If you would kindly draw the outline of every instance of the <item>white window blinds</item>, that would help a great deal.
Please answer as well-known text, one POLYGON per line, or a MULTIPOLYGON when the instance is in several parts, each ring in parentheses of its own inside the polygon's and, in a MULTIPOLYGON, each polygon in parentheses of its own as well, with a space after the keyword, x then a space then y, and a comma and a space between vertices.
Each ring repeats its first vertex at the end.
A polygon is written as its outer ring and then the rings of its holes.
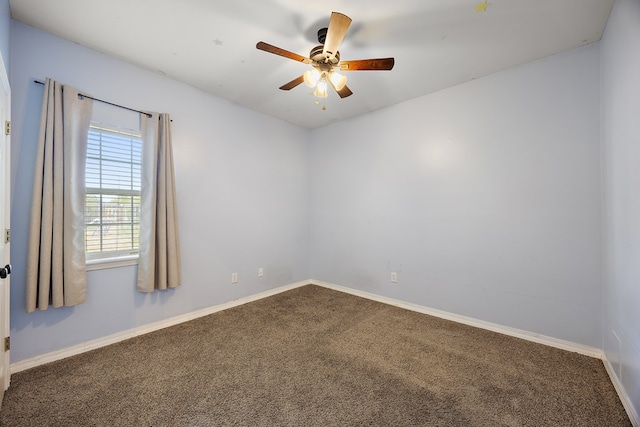
POLYGON ((87 259, 112 258, 137 254, 139 245, 139 234, 141 171, 141 137, 139 133, 107 128, 92 124, 89 131, 86 168, 85 236, 85 249, 87 259))

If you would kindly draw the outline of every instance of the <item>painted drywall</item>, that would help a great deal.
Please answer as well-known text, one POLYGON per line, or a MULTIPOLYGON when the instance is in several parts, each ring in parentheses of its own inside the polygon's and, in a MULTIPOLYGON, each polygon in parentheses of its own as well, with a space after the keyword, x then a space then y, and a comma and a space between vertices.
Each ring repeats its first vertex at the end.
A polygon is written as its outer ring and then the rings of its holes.
POLYGON ((311 132, 310 148, 312 233, 311 278, 597 348, 601 342, 601 213, 599 99, 599 46, 592 44, 311 132), (390 272, 397 272, 397 283, 390 283, 390 272))
POLYGON ((4 62, 8 74, 10 66, 10 59, 9 55, 10 47, 10 29, 11 17, 9 4, 9 0, 0 0, 0 53, 4 62))
POLYGON ((636 418, 640 412, 640 285, 640 153, 640 121, 638 117, 640 110, 640 20, 640 0, 616 0, 601 43, 603 172, 604 186, 604 270, 605 276, 603 297, 604 309, 603 347, 607 358, 635 408, 636 418))
MULTIPOLYGON (((21 360, 210 306, 223 303, 308 278, 309 219, 307 131, 209 95, 193 88, 14 21, 11 36, 13 108, 12 193, 12 262, 11 317, 12 363, 21 360), (182 287, 145 295, 135 291, 136 266, 88 272, 88 301, 82 305, 27 314, 24 309, 24 282, 33 167, 43 87, 33 82, 48 77, 70 85, 97 97, 135 108, 170 113, 173 119, 173 137, 182 257, 182 287), (239 284, 231 285, 231 272, 239 272, 239 284), (257 278, 258 267, 264 268, 264 278, 257 278)), ((96 105, 101 120, 137 123, 120 110, 96 105)))

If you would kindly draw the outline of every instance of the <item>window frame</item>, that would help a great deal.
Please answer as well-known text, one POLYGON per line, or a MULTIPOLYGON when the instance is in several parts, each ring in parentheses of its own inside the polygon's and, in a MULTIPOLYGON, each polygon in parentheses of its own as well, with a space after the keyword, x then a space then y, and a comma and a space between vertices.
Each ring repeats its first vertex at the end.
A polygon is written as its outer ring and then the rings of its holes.
MULTIPOLYGON (((96 254, 105 254, 102 256, 94 257, 87 249, 85 241, 85 262, 87 271, 133 265, 137 265, 139 254, 139 245, 137 249, 105 252, 99 252, 96 254)), ((139 139, 142 144, 140 130, 133 130, 125 129, 92 121, 90 125, 89 131, 97 131, 103 133, 109 133, 126 137, 139 139)), ((97 188, 88 186, 85 181, 85 197, 92 195, 102 196, 103 195, 132 197, 141 196, 141 190, 97 188)), ((85 240, 86 240, 87 221, 85 217, 85 240)), ((136 226, 132 218, 131 226, 136 226)), ((87 153, 87 162, 89 159, 89 153, 87 153)), ((85 216, 87 207, 85 201, 85 216)), ((89 150, 89 143, 86 148, 89 150)), ((138 215, 138 225, 140 220, 138 215)), ((141 157, 142 149, 139 154, 141 157)), ((99 216, 102 217, 102 211, 99 216)), ((90 135, 87 135, 88 140, 90 135)))

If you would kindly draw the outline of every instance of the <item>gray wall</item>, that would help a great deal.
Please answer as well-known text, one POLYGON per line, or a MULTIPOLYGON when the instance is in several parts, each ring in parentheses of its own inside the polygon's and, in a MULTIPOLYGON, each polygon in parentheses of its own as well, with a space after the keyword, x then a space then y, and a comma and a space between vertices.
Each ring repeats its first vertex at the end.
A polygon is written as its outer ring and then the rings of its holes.
POLYGON ((9 4, 9 0, 0 0, 0 53, 4 62, 6 68, 7 74, 9 73, 10 63, 10 25, 11 21, 9 4))
POLYGON ((312 232, 311 269, 313 278, 437 309, 598 348, 601 343, 601 214, 599 96, 599 45, 593 44, 471 82, 311 132, 312 232), (398 284, 390 283, 390 272, 398 272, 398 284))
POLYGON ((601 43, 602 57, 602 101, 603 171, 605 195, 604 204, 605 251, 604 316, 604 350, 631 401, 635 403, 636 420, 640 412, 640 118, 640 0, 616 0, 601 43))
MULTIPOLYGON (((206 94, 193 88, 14 21, 11 36, 12 54, 11 70, 13 127, 12 174, 12 250, 11 315, 12 361, 17 361, 111 334, 309 278, 308 146, 307 131, 206 94), (36 141, 43 87, 32 82, 50 77, 100 98, 136 108, 170 113, 173 119, 173 135, 183 267, 183 285, 175 290, 145 294, 135 292, 136 266, 88 272, 88 302, 75 307, 25 314, 24 285, 27 232, 36 141), (238 272, 240 280, 235 286, 231 284, 231 272, 238 272), (265 276, 259 280, 256 273, 259 267, 264 268, 265 276)), ((119 114, 100 109, 102 122, 119 114)))

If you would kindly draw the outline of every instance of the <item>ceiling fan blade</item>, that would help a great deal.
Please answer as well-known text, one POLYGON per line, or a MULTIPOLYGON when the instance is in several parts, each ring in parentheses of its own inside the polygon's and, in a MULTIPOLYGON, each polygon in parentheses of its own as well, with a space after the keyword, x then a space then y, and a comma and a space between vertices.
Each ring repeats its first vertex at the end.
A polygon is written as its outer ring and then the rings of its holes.
POLYGON ((343 39, 352 21, 348 16, 337 12, 332 12, 323 49, 323 55, 332 58, 334 57, 338 50, 339 46, 343 39))
POLYGON ((302 75, 287 83, 279 88, 279 89, 284 90, 289 90, 295 87, 304 82, 304 76, 302 75))
POLYGON ((261 41, 256 44, 256 48, 263 51, 271 53, 300 62, 302 62, 306 64, 310 64, 312 62, 311 59, 283 49, 269 44, 261 41))
MULTIPOLYGON (((336 91, 341 98, 345 98, 353 94, 351 90, 345 85, 342 89, 338 90, 336 88, 336 91)), ((335 85, 334 88, 335 90, 335 85)))
POLYGON ((337 92, 341 98, 345 98, 353 94, 351 90, 345 85, 340 91, 337 91, 337 92))
POLYGON ((341 71, 375 70, 391 70, 394 66, 395 61, 394 58, 378 58, 374 59, 369 59, 346 61, 342 61, 338 64, 341 71))

